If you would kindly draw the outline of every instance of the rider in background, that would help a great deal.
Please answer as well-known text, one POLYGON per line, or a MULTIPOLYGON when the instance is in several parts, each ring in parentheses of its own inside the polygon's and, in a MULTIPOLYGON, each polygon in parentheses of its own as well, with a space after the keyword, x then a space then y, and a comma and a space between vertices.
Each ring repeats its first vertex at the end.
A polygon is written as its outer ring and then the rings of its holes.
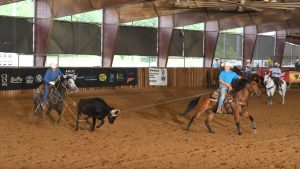
POLYGON ((223 102, 224 102, 227 91, 231 91, 232 89, 231 82, 232 84, 233 79, 240 79, 241 77, 234 72, 230 70, 233 65, 228 62, 225 62, 224 67, 224 71, 221 72, 219 76, 219 80, 220 84, 219 86, 220 96, 218 102, 218 107, 216 113, 222 114, 221 107, 222 109, 223 102))
POLYGON ((280 77, 283 75, 281 70, 280 68, 280 64, 276 62, 275 61, 274 67, 271 68, 270 71, 272 77, 274 81, 277 88, 279 89, 280 86, 281 88, 281 81, 280 77))
POLYGON ((245 73, 245 77, 246 79, 250 79, 251 73, 251 62, 248 58, 246 61, 245 73))
POLYGON ((44 83, 45 87, 44 94, 42 100, 42 106, 44 110, 46 108, 45 105, 49 90, 49 86, 52 85, 52 87, 55 83, 56 79, 61 77, 62 75, 63 77, 63 74, 59 68, 57 67, 57 63, 52 63, 51 66, 51 68, 48 68, 44 76, 44 83))
POLYGON ((300 71, 300 63, 298 58, 295 63, 295 69, 296 71, 300 71))
POLYGON ((215 58, 213 64, 212 68, 213 67, 215 69, 220 70, 221 64, 220 59, 219 58, 215 58))

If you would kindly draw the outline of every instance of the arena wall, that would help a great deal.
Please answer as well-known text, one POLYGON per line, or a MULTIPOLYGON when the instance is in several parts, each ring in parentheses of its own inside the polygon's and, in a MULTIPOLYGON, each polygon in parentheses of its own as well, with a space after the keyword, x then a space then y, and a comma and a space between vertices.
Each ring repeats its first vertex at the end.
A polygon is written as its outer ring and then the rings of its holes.
MULTIPOLYGON (((167 87, 172 88, 196 87, 205 87, 206 85, 206 73, 209 68, 167 68, 168 78, 168 85, 166 86, 150 86, 149 83, 149 68, 138 68, 138 84, 134 86, 121 86, 105 87, 105 89, 129 88, 150 88, 159 87, 163 88, 167 87)), ((0 91, 0 96, 13 96, 23 94, 30 94, 35 92, 35 90, 29 89, 27 90, 6 90, 0 91)), ((80 91, 86 91, 103 89, 103 87, 99 88, 80 88, 80 91)))

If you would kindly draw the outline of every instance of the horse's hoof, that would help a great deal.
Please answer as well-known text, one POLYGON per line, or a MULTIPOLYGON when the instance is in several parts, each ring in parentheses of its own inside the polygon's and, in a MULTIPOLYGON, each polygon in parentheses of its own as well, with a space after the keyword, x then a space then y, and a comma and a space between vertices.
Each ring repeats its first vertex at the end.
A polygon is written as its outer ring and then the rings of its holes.
POLYGON ((238 133, 238 135, 242 135, 242 133, 238 133))
POLYGON ((254 134, 257 134, 257 130, 255 128, 253 131, 254 134))

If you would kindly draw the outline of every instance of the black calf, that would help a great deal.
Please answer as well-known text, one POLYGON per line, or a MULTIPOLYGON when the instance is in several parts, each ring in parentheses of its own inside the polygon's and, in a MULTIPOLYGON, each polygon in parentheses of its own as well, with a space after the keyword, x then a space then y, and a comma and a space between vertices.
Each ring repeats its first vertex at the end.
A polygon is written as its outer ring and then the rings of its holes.
POLYGON ((107 116, 110 124, 113 124, 115 119, 117 118, 117 113, 118 115, 119 110, 115 110, 106 103, 103 99, 99 98, 90 98, 86 99, 82 99, 78 102, 77 109, 77 114, 76 131, 78 130, 79 120, 82 113, 87 115, 86 121, 89 117, 92 117, 93 119, 93 123, 91 126, 91 131, 94 131, 96 122, 96 118, 100 120, 101 122, 97 127, 97 128, 101 127, 104 123, 104 119, 106 115, 107 116))

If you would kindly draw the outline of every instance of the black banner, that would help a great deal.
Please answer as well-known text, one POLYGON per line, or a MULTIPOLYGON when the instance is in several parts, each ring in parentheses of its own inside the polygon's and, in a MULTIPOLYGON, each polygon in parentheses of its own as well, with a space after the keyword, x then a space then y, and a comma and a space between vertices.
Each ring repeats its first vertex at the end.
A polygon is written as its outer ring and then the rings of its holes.
MULTIPOLYGON (((65 75, 71 74, 77 76, 75 83, 76 82, 77 87, 102 87, 122 85, 137 85, 137 68, 113 68, 115 69, 109 68, 61 68, 62 73, 65 75)), ((28 89, 32 89, 36 88, 43 83, 43 77, 47 69, 48 68, 0 68, 1 81, 0 82, 0 90, 9 90, 28 89)))

